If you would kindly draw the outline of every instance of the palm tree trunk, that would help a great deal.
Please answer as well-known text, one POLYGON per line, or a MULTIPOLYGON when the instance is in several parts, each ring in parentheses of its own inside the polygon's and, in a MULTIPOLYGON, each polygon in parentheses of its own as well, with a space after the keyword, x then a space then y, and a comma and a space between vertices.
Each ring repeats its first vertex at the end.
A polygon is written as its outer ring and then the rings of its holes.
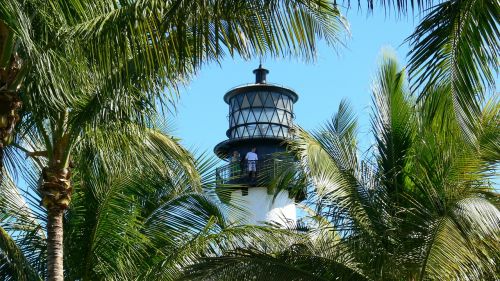
POLYGON ((3 144, 4 143, 0 142, 0 186, 2 185, 3 179, 3 167, 4 153, 4 149, 3 144))
POLYGON ((69 168, 59 168, 60 161, 55 161, 49 167, 45 167, 42 172, 42 176, 43 182, 40 188, 41 193, 43 198, 41 203, 47 208, 47 273, 49 281, 64 281, 63 260, 63 217, 65 209, 68 207, 72 190, 70 182, 71 174, 69 168))
POLYGON ((0 183, 3 172, 3 160, 4 148, 10 144, 14 137, 14 129, 19 119, 18 111, 21 107, 18 90, 22 79, 23 73, 21 73, 22 64, 22 60, 15 51, 15 38, 13 32, 0 20, 0 183))
POLYGON ((48 210, 47 227, 47 231, 48 235, 47 240, 47 256, 48 261, 47 265, 48 281, 64 281, 63 266, 63 215, 64 211, 57 207, 48 210))

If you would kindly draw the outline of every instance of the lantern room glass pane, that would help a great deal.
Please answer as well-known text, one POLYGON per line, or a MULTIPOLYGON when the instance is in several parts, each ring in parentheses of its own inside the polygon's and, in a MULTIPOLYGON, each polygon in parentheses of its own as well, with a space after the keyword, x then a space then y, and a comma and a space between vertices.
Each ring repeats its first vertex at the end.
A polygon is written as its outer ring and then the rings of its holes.
POLYGON ((266 121, 264 122, 271 122, 272 120, 273 115, 274 113, 274 109, 266 108, 265 111, 266 121))
POLYGON ((253 108, 252 110, 254 114, 255 118, 255 122, 262 122, 261 119, 261 117, 263 110, 262 108, 253 108))
POLYGON ((279 110, 276 110, 275 112, 274 110, 271 120, 272 123, 280 123, 280 120, 278 119, 278 115, 277 111, 279 110))
POLYGON ((273 99, 273 97, 276 93, 265 92, 267 97, 266 98, 265 105, 264 103, 265 107, 275 107, 273 99))
POLYGON ((288 128, 284 127, 282 127, 283 135, 283 137, 287 138, 288 136, 289 138, 289 132, 288 128))
POLYGON ((257 122, 256 121, 256 117, 255 119, 254 113, 255 109, 253 110, 251 110, 248 116, 248 118, 246 122, 249 123, 257 122))
POLYGON ((292 115, 291 113, 290 113, 286 113, 285 116, 285 122, 287 126, 291 126, 293 125, 292 118, 293 120, 292 115))
POLYGON ((237 130, 237 135, 238 137, 242 137, 243 135, 243 131, 244 127, 238 127, 237 130))
POLYGON ((247 95, 243 95, 243 97, 241 106, 242 110, 243 108, 247 108, 251 106, 250 105, 247 95))
POLYGON ((256 124, 255 125, 255 129, 254 136, 256 137, 263 136, 262 132, 261 131, 260 125, 256 124))
POLYGON ((241 123, 239 124, 247 123, 248 117, 250 115, 251 111, 250 109, 244 109, 241 111, 243 118, 243 123, 241 123))
POLYGON ((282 137, 283 137, 283 133, 281 125, 278 129, 277 135, 275 136, 282 137))
POLYGON ((259 124, 259 128, 262 136, 266 136, 267 134, 268 129, 269 125, 267 124, 259 124))
POLYGON ((271 106, 276 107, 277 103, 280 98, 281 95, 278 93, 274 92, 272 93, 273 105, 271 106))
POLYGON ((240 113, 241 112, 237 111, 232 114, 233 126, 237 124, 237 121, 239 117, 240 113))
POLYGON ((279 127, 278 125, 271 125, 272 134, 273 136, 277 136, 278 135, 279 127))
POLYGON ((269 95, 268 92, 259 92, 259 97, 263 107, 266 106, 266 103, 269 95))
POLYGON ((236 124, 239 125, 244 124, 243 114, 240 113, 238 116, 238 117, 237 121, 238 120, 236 124))
POLYGON ((259 122, 258 123, 262 121, 260 121, 262 113, 262 109, 253 109, 253 111, 255 118, 255 122, 259 122))
POLYGON ((262 100, 261 102, 260 94, 256 95, 255 96, 255 97, 253 101, 253 107, 262 107, 263 105, 262 100))
POLYGON ((239 106, 237 107, 241 107, 241 104, 243 100, 243 95, 237 95, 239 96, 235 96, 237 97, 235 98, 237 102, 235 103, 239 106))
POLYGON ((249 136, 248 131, 246 127, 242 127, 242 132, 241 137, 247 137, 249 136))
POLYGON ((247 131, 248 129, 249 136, 254 136, 255 134, 256 126, 255 124, 251 124, 247 126, 247 131))
POLYGON ((285 109, 284 98, 285 98, 282 94, 281 97, 277 102, 277 103, 276 107, 280 109, 285 109))
POLYGON ((288 97, 285 101, 285 109, 290 112, 292 112, 292 104, 293 104, 291 100, 288 97))
POLYGON ((246 94, 250 107, 253 104, 256 93, 254 92, 250 92, 246 94))
POLYGON ((285 112, 282 110, 277 110, 277 114, 279 121, 279 123, 284 124, 286 124, 285 116, 285 112))

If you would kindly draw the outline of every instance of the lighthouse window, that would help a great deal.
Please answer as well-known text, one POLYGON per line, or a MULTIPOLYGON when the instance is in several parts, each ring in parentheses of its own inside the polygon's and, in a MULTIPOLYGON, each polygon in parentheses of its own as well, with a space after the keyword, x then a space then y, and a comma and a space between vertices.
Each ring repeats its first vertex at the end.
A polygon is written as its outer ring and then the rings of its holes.
POLYGON ((243 99, 242 101, 241 108, 246 108, 250 107, 250 103, 248 99, 247 95, 243 95, 243 99))
POLYGON ((266 106, 267 98, 268 100, 268 92, 259 92, 259 98, 261 102, 261 106, 266 106))
POLYGON ((257 122, 256 121, 256 117, 255 119, 254 112, 252 111, 250 111, 247 121, 249 123, 257 122))
POLYGON ((235 125, 236 121, 236 113, 232 113, 230 117, 230 123, 231 127, 235 125))
POLYGON ((286 137, 287 135, 288 130, 287 129, 286 127, 281 127, 280 130, 280 136, 282 137, 286 137))
POLYGON ((259 124, 259 128, 262 136, 268 135, 267 134, 267 133, 269 125, 265 124, 261 124, 260 126, 259 124))
POLYGON ((262 113, 262 109, 260 108, 256 108, 254 109, 253 110, 253 111, 255 118, 257 122, 260 120, 262 113))
MULTIPOLYGON (((265 106, 268 107, 273 107, 275 106, 273 100, 272 96, 271 98, 271 93, 266 92, 266 97, 267 95, 265 102, 265 106)), ((272 93, 273 97, 276 93, 272 93)))
POLYGON ((292 124, 292 114, 290 113, 286 113, 286 123, 288 126, 292 126, 293 122, 292 124))
POLYGON ((277 102, 277 108, 284 109, 285 109, 284 100, 283 95, 277 102))
POLYGON ((288 128, 284 127, 281 127, 281 131, 282 137, 288 137, 288 128))
POLYGON ((266 103, 269 95, 268 92, 259 92, 259 98, 261 102, 261 106, 266 106, 266 103))
POLYGON ((236 129, 237 137, 242 137, 243 135, 243 127, 239 127, 236 129))
POLYGON ((246 127, 243 127, 243 132, 242 137, 249 137, 250 135, 246 127))
POLYGON ((246 95, 248 99, 249 104, 252 105, 254 101, 254 99, 256 95, 256 93, 254 92, 250 92, 246 94, 246 95))
POLYGON ((278 117, 279 119, 279 123, 283 123, 284 124, 286 123, 285 116, 285 112, 281 110, 277 110, 278 117))
POLYGON ((283 131, 281 125, 278 129, 277 136, 280 137, 284 137, 283 131))
POLYGON ((272 111, 274 110, 270 109, 267 109, 267 108, 262 110, 262 113, 259 120, 261 122, 269 122, 269 118, 272 117, 272 111))
POLYGON ((236 98, 237 103, 236 104, 240 106, 241 106, 243 99, 243 95, 238 95, 236 98))
POLYGON ((241 113, 239 113, 238 118, 237 124, 242 124, 244 123, 243 114, 241 113))
POLYGON ((292 112, 292 101, 291 103, 290 99, 287 98, 285 102, 285 109, 290 112, 292 112))
POLYGON ((279 131, 279 126, 275 125, 271 125, 272 133, 273 136, 277 136, 279 131))
POLYGON ((250 109, 245 109, 241 110, 241 113, 243 117, 243 121, 244 119, 243 123, 238 123, 240 124, 247 123, 248 121, 249 114, 251 113, 250 109))
POLYGON ((263 104, 260 97, 262 95, 260 94, 257 95, 256 94, 253 102, 253 107, 262 107, 263 105, 263 104))
POLYGON ((274 123, 280 123, 280 120, 278 119, 278 115, 276 111, 274 112, 273 113, 273 117, 272 115, 271 122, 274 123))
POLYGON ((256 126, 255 132, 254 136, 264 136, 265 134, 261 131, 261 127, 257 125, 256 126))
POLYGON ((274 92, 272 93, 273 105, 271 106, 276 107, 277 103, 277 102, 281 97, 282 96, 278 93, 274 92))
POLYGON ((254 108, 252 111, 254 115, 255 119, 255 122, 259 122, 260 121, 260 117, 262 113, 262 109, 258 108, 254 108))
POLYGON ((255 124, 251 124, 247 126, 247 128, 249 136, 254 136, 255 132, 256 126, 255 124))
POLYGON ((255 115, 257 117, 257 121, 260 122, 267 122, 265 115, 265 110, 261 108, 259 109, 254 109, 255 115))

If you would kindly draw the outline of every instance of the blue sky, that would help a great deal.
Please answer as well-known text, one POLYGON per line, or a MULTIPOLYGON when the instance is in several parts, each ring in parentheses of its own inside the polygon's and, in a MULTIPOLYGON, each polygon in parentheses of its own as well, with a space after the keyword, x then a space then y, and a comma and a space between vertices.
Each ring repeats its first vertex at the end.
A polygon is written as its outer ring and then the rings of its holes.
MULTIPOLYGON (((376 10, 374 15, 367 16, 365 12, 350 9, 345 15, 350 25, 351 37, 346 40, 346 47, 332 48, 321 42, 318 51, 318 60, 312 64, 294 59, 264 59, 263 66, 271 71, 267 78, 269 83, 282 84, 295 90, 299 95, 299 99, 294 108, 296 116, 295 123, 306 129, 316 129, 330 118, 336 110, 340 101, 344 98, 349 100, 358 115, 360 122, 359 136, 365 148, 369 145, 369 119, 371 99, 371 84, 376 71, 382 49, 392 48, 404 66, 407 55, 409 49, 406 44, 402 45, 406 37, 410 35, 417 21, 410 17, 397 19, 392 16, 386 16, 383 11, 376 10)), ((247 61, 237 58, 226 58, 220 65, 214 64, 205 66, 183 91, 174 120, 174 135, 181 138, 183 144, 189 148, 210 152, 217 143, 226 139, 228 105, 221 98, 231 88, 238 85, 255 82, 252 70, 258 67, 258 59, 247 61)))

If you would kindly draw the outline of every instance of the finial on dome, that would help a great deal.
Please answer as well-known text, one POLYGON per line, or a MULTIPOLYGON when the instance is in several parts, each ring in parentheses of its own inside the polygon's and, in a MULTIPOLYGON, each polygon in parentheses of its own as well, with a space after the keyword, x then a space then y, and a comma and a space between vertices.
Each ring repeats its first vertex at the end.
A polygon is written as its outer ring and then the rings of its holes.
POLYGON ((257 69, 253 70, 253 72, 255 75, 255 83, 258 84, 266 84, 266 76, 269 72, 267 69, 263 68, 262 67, 262 63, 260 60, 259 66, 257 69))

